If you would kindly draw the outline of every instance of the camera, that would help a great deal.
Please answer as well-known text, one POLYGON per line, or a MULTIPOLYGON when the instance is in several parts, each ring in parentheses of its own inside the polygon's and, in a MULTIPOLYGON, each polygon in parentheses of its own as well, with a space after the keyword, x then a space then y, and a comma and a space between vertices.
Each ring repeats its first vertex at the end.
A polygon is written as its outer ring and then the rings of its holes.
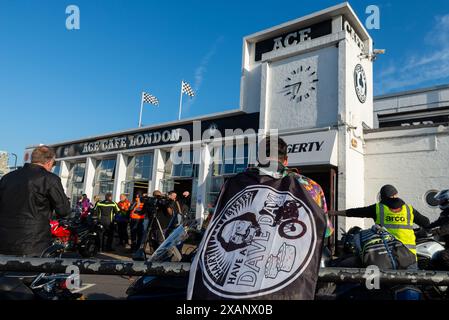
POLYGON ((157 213, 159 211, 168 205, 170 199, 165 196, 154 196, 152 197, 146 197, 142 200, 144 204, 143 211, 148 217, 154 217, 157 213))

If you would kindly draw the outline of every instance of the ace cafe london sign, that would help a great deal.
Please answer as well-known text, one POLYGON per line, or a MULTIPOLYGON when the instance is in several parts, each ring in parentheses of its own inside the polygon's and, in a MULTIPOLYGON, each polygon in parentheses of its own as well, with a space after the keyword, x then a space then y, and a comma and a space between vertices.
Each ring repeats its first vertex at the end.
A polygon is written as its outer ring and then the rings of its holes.
POLYGON ((327 20, 322 22, 311 25, 310 26, 292 30, 283 34, 272 37, 268 39, 257 42, 255 46, 255 61, 260 61, 264 53, 280 50, 289 47, 294 46, 307 41, 320 37, 331 34, 332 32, 332 20, 327 20))

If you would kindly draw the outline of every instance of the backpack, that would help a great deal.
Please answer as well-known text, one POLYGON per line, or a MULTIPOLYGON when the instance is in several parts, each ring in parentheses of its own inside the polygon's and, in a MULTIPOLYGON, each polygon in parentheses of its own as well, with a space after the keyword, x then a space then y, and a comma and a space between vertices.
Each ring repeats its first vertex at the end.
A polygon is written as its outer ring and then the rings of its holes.
POLYGON ((354 238, 356 251, 364 267, 375 265, 382 270, 393 269, 393 270, 406 269, 411 265, 416 263, 416 256, 401 242, 397 239, 383 227, 379 225, 374 225, 372 228, 360 231, 354 238))

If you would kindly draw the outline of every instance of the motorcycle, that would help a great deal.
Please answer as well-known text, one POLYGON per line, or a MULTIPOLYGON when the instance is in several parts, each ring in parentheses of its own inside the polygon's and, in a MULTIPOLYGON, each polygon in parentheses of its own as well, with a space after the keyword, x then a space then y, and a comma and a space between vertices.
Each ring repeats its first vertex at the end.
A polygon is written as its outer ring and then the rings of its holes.
MULTIPOLYGON (((187 296, 187 291, 189 276, 184 277, 174 276, 142 276, 135 280, 126 291, 128 300, 185 300, 187 296)), ((192 262, 202 235, 191 226, 181 225, 176 228, 156 250, 153 254, 147 261, 152 262, 192 262), (189 250, 185 249, 189 246, 189 250)))
POLYGON ((101 242, 100 237, 102 229, 102 225, 97 223, 94 219, 89 217, 86 219, 74 218, 67 220, 62 219, 60 220, 51 220, 50 223, 51 231, 55 244, 60 244, 64 247, 65 251, 78 252, 82 257, 89 258, 95 256, 99 250, 101 242))
MULTIPOLYGON (((417 257, 418 261, 418 266, 420 270, 440 270, 441 268, 438 260, 438 256, 441 251, 445 250, 444 245, 436 239, 434 235, 426 230, 422 229, 415 229, 417 257)), ((425 295, 428 299, 448 299, 449 297, 448 286, 439 286, 431 285, 429 286, 425 286, 423 291, 425 295)))
MULTIPOLYGON (((382 285, 381 290, 368 290, 363 284, 355 283, 344 283, 331 286, 329 283, 327 287, 320 283, 318 294, 325 292, 324 299, 332 298, 338 300, 405 300, 430 299, 430 295, 427 294, 428 288, 420 286, 408 286, 386 285, 382 285), (329 288, 334 288, 334 291, 329 291, 329 288)), ((358 234, 363 230, 358 227, 353 227, 347 232, 342 232, 343 235, 340 244, 339 257, 330 257, 329 254, 323 254, 322 267, 362 268, 365 267, 357 252, 357 242, 358 234)))
MULTIPOLYGON (((69 289, 67 284, 72 281, 69 274, 51 274, 41 273, 37 275, 28 273, 6 273, 0 274, 0 300, 82 300, 85 298, 82 294, 73 292, 69 289)), ((41 257, 46 258, 60 256, 64 251, 64 247, 61 245, 56 245, 54 244, 42 253, 41 257)))

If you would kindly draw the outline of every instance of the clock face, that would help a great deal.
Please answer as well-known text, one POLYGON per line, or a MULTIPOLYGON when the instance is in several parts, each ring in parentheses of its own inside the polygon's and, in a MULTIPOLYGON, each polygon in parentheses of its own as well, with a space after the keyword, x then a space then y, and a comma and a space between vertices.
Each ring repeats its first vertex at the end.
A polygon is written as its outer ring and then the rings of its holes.
POLYGON ((317 90, 317 83, 318 81, 316 69, 315 69, 310 66, 306 65, 302 65, 290 71, 284 82, 283 90, 284 96, 288 97, 291 101, 295 101, 299 103, 310 98, 317 90))
POLYGON ((365 103, 367 96, 367 82, 366 75, 363 68, 360 64, 357 64, 354 71, 354 80, 355 90, 358 98, 361 103, 365 103))

